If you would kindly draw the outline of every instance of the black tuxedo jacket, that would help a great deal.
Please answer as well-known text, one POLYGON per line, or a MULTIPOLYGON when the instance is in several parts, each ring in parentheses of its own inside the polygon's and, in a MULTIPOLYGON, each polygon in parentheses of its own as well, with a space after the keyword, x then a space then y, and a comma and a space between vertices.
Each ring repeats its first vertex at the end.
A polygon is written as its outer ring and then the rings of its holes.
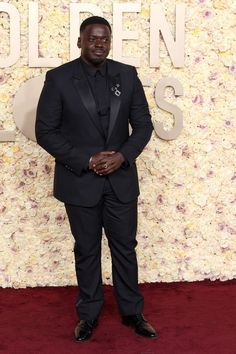
POLYGON ((76 59, 47 72, 44 86, 38 103, 36 121, 36 137, 39 144, 55 158, 54 197, 66 203, 84 206, 91 206, 96 205, 102 195, 105 178, 109 179, 115 193, 119 200, 124 203, 130 201, 138 196, 139 190, 137 172, 135 161, 149 140, 153 129, 147 103, 141 82, 134 67, 107 59, 107 64, 110 98, 110 114, 108 136, 104 137, 97 114, 95 101, 82 67, 81 59, 76 59), (91 156, 99 151, 118 151, 122 153, 126 162, 117 170, 107 177, 98 175, 88 169, 88 163, 91 156), (129 122, 133 129, 129 134, 129 122), (117 87, 120 92, 117 96, 117 87))

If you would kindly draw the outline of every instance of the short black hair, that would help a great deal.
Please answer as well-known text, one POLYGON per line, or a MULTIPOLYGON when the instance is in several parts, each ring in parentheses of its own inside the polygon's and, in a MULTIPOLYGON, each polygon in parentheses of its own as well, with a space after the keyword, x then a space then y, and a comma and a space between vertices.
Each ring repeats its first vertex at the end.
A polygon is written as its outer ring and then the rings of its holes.
POLYGON ((85 30, 86 26, 90 25, 91 24, 101 24, 105 25, 109 28, 110 32, 112 32, 111 27, 109 23, 105 18, 98 16, 92 16, 90 17, 89 17, 82 22, 80 26, 80 33, 81 33, 85 30))

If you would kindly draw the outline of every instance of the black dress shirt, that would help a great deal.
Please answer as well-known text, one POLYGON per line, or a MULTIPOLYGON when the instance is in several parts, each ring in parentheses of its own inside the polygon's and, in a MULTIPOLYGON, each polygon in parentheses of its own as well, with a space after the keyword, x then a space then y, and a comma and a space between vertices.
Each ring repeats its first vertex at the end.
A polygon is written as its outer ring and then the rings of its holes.
POLYGON ((94 97, 96 103, 98 118, 100 122, 105 139, 107 137, 109 124, 110 108, 109 90, 108 85, 107 65, 105 61, 101 67, 97 68, 93 66, 88 64, 82 59, 83 68, 87 79, 94 97))

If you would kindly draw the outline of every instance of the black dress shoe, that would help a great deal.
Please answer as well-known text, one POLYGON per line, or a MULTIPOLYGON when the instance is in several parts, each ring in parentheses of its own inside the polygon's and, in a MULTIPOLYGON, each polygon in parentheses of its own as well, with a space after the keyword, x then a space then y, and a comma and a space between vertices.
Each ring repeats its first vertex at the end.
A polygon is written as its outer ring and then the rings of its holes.
POLYGON ((147 321, 143 316, 142 314, 138 314, 136 315, 122 316, 122 323, 127 326, 130 326, 134 328, 136 333, 141 336, 148 338, 156 338, 157 336, 157 334, 155 330, 147 321))
POLYGON ((94 327, 96 327, 97 323, 97 320, 89 321, 84 320, 80 320, 75 329, 75 340, 79 342, 87 340, 91 337, 94 327))

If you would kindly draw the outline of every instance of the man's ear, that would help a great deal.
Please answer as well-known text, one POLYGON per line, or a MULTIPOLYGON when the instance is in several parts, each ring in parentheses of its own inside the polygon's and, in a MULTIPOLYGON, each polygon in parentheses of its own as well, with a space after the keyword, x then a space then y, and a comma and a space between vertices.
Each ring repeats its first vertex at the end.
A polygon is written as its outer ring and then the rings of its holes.
POLYGON ((81 37, 79 37, 77 41, 77 46, 80 50, 81 46, 81 37))

